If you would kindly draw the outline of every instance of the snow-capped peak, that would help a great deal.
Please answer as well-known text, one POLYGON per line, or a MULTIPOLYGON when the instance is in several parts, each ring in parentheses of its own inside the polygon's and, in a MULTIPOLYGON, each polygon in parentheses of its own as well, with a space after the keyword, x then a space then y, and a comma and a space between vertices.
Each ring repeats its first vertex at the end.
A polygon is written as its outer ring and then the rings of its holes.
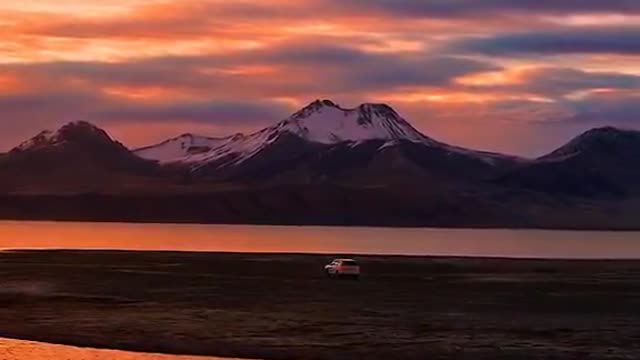
POLYGON ((187 134, 171 139, 156 145, 136 150, 138 156, 163 163, 179 162, 200 163, 214 161, 221 158, 228 158, 237 163, 253 156, 285 134, 292 134, 312 143, 329 144, 344 142, 360 142, 369 140, 425 142, 431 144, 438 143, 423 135, 415 129, 386 104, 364 104, 352 109, 343 108, 330 100, 315 100, 288 118, 276 124, 249 135, 238 134, 234 136, 221 138, 212 138, 187 134))
POLYGON ((223 138, 215 138, 199 137, 189 134, 168 140, 160 144, 134 151, 138 156, 163 163, 189 163, 195 169, 208 164, 216 164, 217 168, 238 164, 248 160, 288 135, 293 135, 312 144, 326 144, 349 143, 355 145, 372 140, 378 140, 382 142, 380 150, 400 144, 405 141, 441 148, 452 153, 473 153, 490 164, 502 156, 493 154, 476 152, 443 144, 424 135, 414 128, 394 110, 386 104, 365 103, 355 108, 343 108, 329 100, 315 100, 288 118, 276 124, 249 135, 239 135, 223 138))
POLYGON ((327 99, 321 100, 322 99, 317 99, 293 114, 290 118, 304 118, 308 117, 314 113, 321 111, 324 107, 335 108, 339 108, 339 106, 332 101, 327 99))
POLYGON ((352 141, 375 140, 405 140, 415 142, 432 141, 414 128, 387 104, 380 104, 366 103, 354 108, 343 108, 329 100, 316 100, 276 126, 279 130, 293 133, 309 141, 327 144, 352 141))

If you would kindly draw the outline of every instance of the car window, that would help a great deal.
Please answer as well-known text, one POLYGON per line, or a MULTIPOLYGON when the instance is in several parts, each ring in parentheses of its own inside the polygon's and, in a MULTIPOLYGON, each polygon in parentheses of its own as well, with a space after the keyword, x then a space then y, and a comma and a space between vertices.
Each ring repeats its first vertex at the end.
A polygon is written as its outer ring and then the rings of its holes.
POLYGON ((358 265, 356 261, 349 260, 347 261, 342 261, 342 265, 349 266, 356 266, 358 265))

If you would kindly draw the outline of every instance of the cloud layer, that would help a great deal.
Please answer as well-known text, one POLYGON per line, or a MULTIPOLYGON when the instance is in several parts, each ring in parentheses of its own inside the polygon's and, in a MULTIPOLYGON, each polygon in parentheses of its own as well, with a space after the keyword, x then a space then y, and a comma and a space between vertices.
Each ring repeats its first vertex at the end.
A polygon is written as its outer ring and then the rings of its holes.
POLYGON ((426 134, 461 145, 529 155, 544 153, 576 133, 593 126, 608 125, 640 128, 640 2, 633 0, 397 0, 278 0, 267 2, 240 0, 126 0, 115 2, 96 0, 42 0, 35 2, 8 0, 0 5, 0 114, 0 152, 43 129, 81 118, 103 125, 132 148, 186 131, 217 135, 250 131, 278 120, 316 98, 330 98, 349 107, 365 101, 389 102, 426 134))

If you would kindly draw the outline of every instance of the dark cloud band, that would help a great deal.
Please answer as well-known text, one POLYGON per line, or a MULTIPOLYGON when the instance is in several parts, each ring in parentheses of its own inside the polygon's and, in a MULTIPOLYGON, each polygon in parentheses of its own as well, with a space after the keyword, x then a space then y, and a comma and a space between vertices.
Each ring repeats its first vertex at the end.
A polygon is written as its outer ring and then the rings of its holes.
POLYGON ((486 38, 467 40, 452 45, 453 49, 490 55, 548 55, 574 53, 579 54, 616 54, 635 55, 640 54, 640 28, 613 29, 605 28, 603 29, 587 29, 546 32, 532 32, 516 34, 501 34, 486 38))
POLYGON ((416 17, 475 17, 490 14, 548 14, 552 15, 590 13, 621 13, 625 14, 640 13, 640 2, 632 0, 499 0, 366 0, 345 0, 340 2, 339 6, 363 12, 376 10, 397 15, 416 17))

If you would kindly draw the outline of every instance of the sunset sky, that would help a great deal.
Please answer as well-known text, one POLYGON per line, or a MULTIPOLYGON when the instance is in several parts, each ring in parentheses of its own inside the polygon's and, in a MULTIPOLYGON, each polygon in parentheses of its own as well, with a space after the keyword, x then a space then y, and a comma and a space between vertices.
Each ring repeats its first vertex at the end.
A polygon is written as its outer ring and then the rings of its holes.
POLYGON ((145 145, 189 131, 212 136, 252 131, 275 122, 317 98, 328 98, 348 108, 363 102, 387 102, 428 136, 463 146, 532 156, 545 153, 587 128, 606 125, 640 129, 640 0, 281 0, 259 1, 231 0, 4 0, 0 4, 0 151, 5 151, 43 129, 54 128, 73 120, 87 120, 103 127, 129 147, 145 145))

